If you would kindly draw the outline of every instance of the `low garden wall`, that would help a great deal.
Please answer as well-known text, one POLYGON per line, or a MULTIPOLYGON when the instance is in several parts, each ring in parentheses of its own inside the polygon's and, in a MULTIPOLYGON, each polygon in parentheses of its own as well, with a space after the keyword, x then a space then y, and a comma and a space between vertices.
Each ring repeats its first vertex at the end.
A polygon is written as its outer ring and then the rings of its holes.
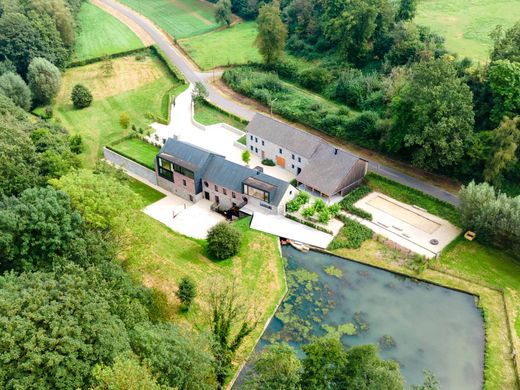
POLYGON ((104 158, 111 163, 119 167, 144 179, 152 184, 157 185, 157 179, 156 175, 154 171, 111 150, 105 147, 103 149, 104 158))

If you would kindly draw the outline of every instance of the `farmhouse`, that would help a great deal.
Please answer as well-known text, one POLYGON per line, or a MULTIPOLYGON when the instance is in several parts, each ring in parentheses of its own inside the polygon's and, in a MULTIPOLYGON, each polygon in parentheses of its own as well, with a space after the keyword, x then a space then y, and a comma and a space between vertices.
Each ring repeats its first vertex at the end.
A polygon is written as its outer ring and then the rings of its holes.
POLYGON ((258 170, 249 168, 225 159, 225 157, 184 142, 171 138, 169 138, 156 157, 156 173, 158 185, 163 188, 191 202, 196 202, 203 198, 214 202, 215 207, 221 211, 238 210, 248 214, 258 211, 268 214, 283 214, 285 210, 285 204, 295 196, 297 190, 287 182, 265 174, 258 170))
POLYGON ((261 114, 257 113, 246 128, 246 145, 251 152, 263 159, 271 159, 279 166, 292 172, 296 177, 297 182, 302 185, 306 190, 317 193, 326 198, 331 198, 338 195, 343 196, 355 187, 360 184, 367 171, 367 161, 337 148, 318 137, 261 114))

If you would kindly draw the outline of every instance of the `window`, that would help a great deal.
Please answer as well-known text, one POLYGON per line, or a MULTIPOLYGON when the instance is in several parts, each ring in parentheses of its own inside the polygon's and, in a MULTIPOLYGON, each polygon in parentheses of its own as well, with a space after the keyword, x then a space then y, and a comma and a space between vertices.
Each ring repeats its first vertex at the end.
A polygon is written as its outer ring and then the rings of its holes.
POLYGON ((215 201, 217 204, 220 203, 220 200, 218 196, 215 196, 215 201))
POLYGON ((192 195, 189 195, 189 199, 192 203, 193 201, 194 200, 192 195))
POLYGON ((293 153, 292 155, 292 160, 296 159, 295 158, 295 155, 293 153))
POLYGON ((163 178, 173 182, 174 181, 173 174, 173 168, 172 164, 168 161, 161 158, 158 158, 158 166, 159 164, 158 170, 159 176, 163 178))
POLYGON ((252 145, 250 147, 251 151, 255 150, 254 149, 252 145))
POLYGON ((251 134, 250 138, 252 142, 253 139, 253 136, 251 134))
POLYGON ((207 181, 204 181, 204 185, 205 187, 209 187, 209 185, 207 181))
POLYGON ((269 193, 265 191, 244 184, 244 193, 248 195, 264 201, 269 202, 269 193))
POLYGON ((194 178, 194 173, 191 171, 179 165, 163 159, 159 157, 159 166, 164 170, 168 171, 172 173, 174 171, 185 176, 189 178, 194 178))
POLYGON ((255 142, 258 143, 258 139, 259 138, 255 137, 255 142))
POLYGON ((301 162, 301 157, 298 157, 298 162, 301 162))
POLYGON ((294 163, 293 165, 292 163, 292 169, 296 168, 295 167, 294 163))
POLYGON ((283 153, 282 148, 279 148, 279 153, 282 154, 283 153))
POLYGON ((214 185, 214 189, 217 193, 218 191, 218 186, 216 185, 214 185))
POLYGON ((224 195, 227 195, 227 191, 224 187, 222 190, 222 191, 224 195))
POLYGON ((183 186, 185 186, 186 188, 187 184, 187 183, 185 179, 183 179, 183 186))
POLYGON ((236 198, 236 196, 235 192, 232 192, 232 198, 236 198))
POLYGON ((261 141, 262 146, 266 145, 265 144, 264 140, 261 141))
POLYGON ((258 149, 256 147, 255 149, 255 153, 258 153, 258 149))

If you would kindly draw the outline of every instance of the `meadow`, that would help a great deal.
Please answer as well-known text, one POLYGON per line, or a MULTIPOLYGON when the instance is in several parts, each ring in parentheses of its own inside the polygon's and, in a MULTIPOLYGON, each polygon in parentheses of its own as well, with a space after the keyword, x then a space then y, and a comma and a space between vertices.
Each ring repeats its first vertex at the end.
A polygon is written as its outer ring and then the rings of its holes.
POLYGON ((179 40, 178 43, 197 65, 203 70, 207 70, 218 67, 224 66, 245 64, 250 61, 255 62, 259 62, 261 58, 257 48, 254 44, 257 33, 257 29, 256 22, 241 22, 229 28, 179 40))
POLYGON ((446 46, 448 50, 458 53, 460 57, 469 57, 478 61, 484 61, 488 59, 492 41, 488 34, 498 25, 502 25, 507 28, 520 20, 520 0, 421 0, 418 5, 418 11, 415 20, 418 24, 428 26, 435 32, 443 36, 446 40, 446 46))
POLYGON ((64 73, 62 86, 54 107, 55 118, 61 122, 72 134, 81 134, 85 145, 85 151, 82 155, 82 161, 85 167, 92 167, 101 155, 103 146, 110 144, 129 134, 133 125, 144 129, 154 121, 152 117, 157 116, 164 117, 164 106, 165 96, 173 91, 180 92, 181 83, 173 77, 161 60, 154 56, 136 57, 129 56, 111 60, 113 69, 109 75, 105 74, 102 62, 69 69, 64 73), (90 107, 79 110, 74 108, 70 100, 70 92, 76 83, 81 83, 91 90, 94 100, 90 107), (119 123, 119 117, 124 111, 129 115, 131 125, 124 130, 119 123))
POLYGON ((201 0, 122 0, 120 1, 146 17, 156 24, 167 33, 177 39, 183 38, 205 33, 215 29, 218 25, 214 18, 214 7, 211 3, 201 0))
POLYGON ((144 47, 143 43, 127 26, 111 15, 89 2, 84 2, 78 16, 78 30, 73 61, 81 61, 136 49, 144 47))

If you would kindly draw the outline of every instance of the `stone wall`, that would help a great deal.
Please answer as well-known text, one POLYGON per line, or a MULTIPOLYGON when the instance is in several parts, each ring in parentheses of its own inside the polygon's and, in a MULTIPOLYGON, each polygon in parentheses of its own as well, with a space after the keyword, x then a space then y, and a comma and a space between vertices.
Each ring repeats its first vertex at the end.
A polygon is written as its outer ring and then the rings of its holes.
POLYGON ((152 184, 157 185, 157 179, 156 175, 154 171, 146 167, 123 156, 105 147, 103 150, 104 158, 111 163, 132 173, 144 179, 152 184))

